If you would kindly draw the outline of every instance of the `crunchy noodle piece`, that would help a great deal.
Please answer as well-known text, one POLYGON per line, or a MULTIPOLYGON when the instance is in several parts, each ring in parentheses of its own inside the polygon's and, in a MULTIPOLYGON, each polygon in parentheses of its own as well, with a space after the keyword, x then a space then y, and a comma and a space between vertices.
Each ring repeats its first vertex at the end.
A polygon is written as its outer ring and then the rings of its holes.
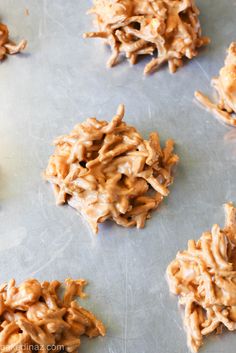
POLYGON ((4 59, 8 54, 11 55, 18 53, 25 49, 27 42, 26 40, 21 40, 18 44, 14 44, 13 42, 9 40, 9 32, 8 27, 4 24, 0 23, 0 61, 4 59))
POLYGON ((190 240, 188 243, 188 249, 177 253, 176 259, 167 267, 167 274, 170 290, 173 293, 179 296, 179 303, 185 306, 184 319, 184 323, 187 334, 188 346, 196 353, 203 343, 203 337, 215 331, 218 334, 222 332, 222 327, 225 326, 228 330, 232 331, 236 330, 236 255, 235 251, 236 247, 236 208, 229 202, 225 207, 226 220, 224 229, 221 230, 218 225, 214 225, 211 231, 203 233, 198 241, 190 240))
POLYGON ((236 42, 230 44, 230 46, 228 50, 228 54, 225 61, 225 66, 220 70, 219 77, 212 79, 212 85, 215 89, 219 97, 219 101, 218 104, 213 103, 210 99, 200 92, 196 90, 195 95, 196 99, 207 109, 211 112, 224 123, 231 126, 236 126, 236 120, 235 116, 236 112, 236 42))
POLYGON ((58 138, 53 142, 56 146, 54 154, 50 157, 48 166, 43 177, 53 185, 56 197, 57 204, 67 203, 81 213, 89 223, 95 233, 98 233, 98 223, 103 223, 107 219, 113 219, 116 223, 125 227, 137 226, 139 228, 143 227, 152 210, 158 207, 162 200, 169 192, 168 187, 173 181, 172 172, 173 166, 178 162, 178 158, 173 152, 174 141, 168 140, 164 149, 161 148, 157 133, 151 133, 149 140, 144 140, 134 127, 128 125, 122 121, 124 114, 124 106, 120 105, 116 115, 110 123, 90 118, 84 122, 75 126, 70 134, 58 138))
POLYGON ((53 351, 58 352, 62 351, 70 353, 76 352, 80 345, 80 336, 85 335, 89 337, 96 337, 100 335, 105 336, 105 329, 102 323, 91 313, 80 306, 75 300, 76 296, 84 297, 83 288, 88 283, 84 280, 76 280, 68 279, 64 282, 66 288, 62 300, 58 293, 62 285, 59 281, 45 282, 41 283, 34 279, 29 279, 22 283, 20 286, 16 287, 15 280, 11 280, 8 284, 1 285, 0 296, 0 349, 2 353, 13 353, 17 352, 22 353, 26 352, 31 353, 41 350, 45 353, 50 352, 53 345, 53 351))
POLYGON ((195 0, 94 0, 94 7, 88 12, 95 15, 95 24, 98 28, 98 32, 89 32, 84 34, 84 38, 92 38, 97 37, 105 39, 107 44, 111 46, 112 54, 107 64, 109 68, 117 64, 121 52, 133 64, 137 63, 137 58, 141 55, 157 55, 145 66, 144 73, 146 74, 150 73, 157 69, 163 62, 168 62, 169 66, 169 72, 174 73, 183 63, 183 57, 191 59, 198 54, 198 48, 209 43, 209 39, 201 36, 201 29, 198 17, 199 11, 195 4, 195 0))

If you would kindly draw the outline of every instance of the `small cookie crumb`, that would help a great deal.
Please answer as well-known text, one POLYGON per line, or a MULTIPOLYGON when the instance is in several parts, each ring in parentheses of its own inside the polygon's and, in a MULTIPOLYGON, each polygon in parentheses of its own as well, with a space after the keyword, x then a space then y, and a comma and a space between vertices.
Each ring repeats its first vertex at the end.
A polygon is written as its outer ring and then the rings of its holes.
POLYGON ((11 55, 16 54, 20 52, 26 48, 27 42, 26 40, 21 40, 18 44, 14 44, 9 38, 9 32, 8 27, 4 24, 0 23, 0 61, 4 59, 6 56, 7 55, 11 55))

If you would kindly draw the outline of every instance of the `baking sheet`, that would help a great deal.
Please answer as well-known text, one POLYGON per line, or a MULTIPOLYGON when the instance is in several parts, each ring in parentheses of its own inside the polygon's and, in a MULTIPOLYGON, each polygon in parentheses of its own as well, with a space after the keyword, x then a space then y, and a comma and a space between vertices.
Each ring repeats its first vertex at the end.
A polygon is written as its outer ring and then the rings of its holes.
MULTIPOLYGON (((222 204, 227 201, 236 201, 236 131, 223 126, 193 102, 193 95, 195 88, 211 94, 210 80, 223 64, 226 48, 236 37, 236 0, 199 0, 203 33, 212 37, 212 44, 195 59, 188 63, 174 75, 170 75, 166 66, 151 76, 143 77, 142 72, 146 61, 142 60, 139 64, 131 68, 126 61, 111 70, 104 68, 110 52, 99 40, 82 40, 82 32, 92 29, 91 19, 84 14, 90 6, 90 1, 72 0, 0 0, 1 20, 8 24, 14 39, 26 38, 30 42, 25 54, 8 58, 0 67, 0 282, 15 277, 18 282, 34 275, 40 280, 71 277, 85 277, 90 283, 87 289, 89 297, 83 304, 95 312, 108 328, 107 337, 93 340, 84 339, 80 353, 184 353, 188 351, 180 313, 177 307, 177 299, 169 294, 164 275, 167 264, 173 259, 178 249, 184 249, 189 238, 198 238, 203 231, 208 229, 216 222, 222 225, 224 220, 222 204), (70 207, 56 207, 50 186, 42 181, 41 174, 53 149, 51 143, 54 137, 70 131, 73 125, 92 115, 102 119, 111 119, 121 101, 126 104, 126 121, 136 126, 146 137, 150 131, 158 130, 163 140, 169 137, 174 138, 177 144, 176 150, 181 159, 170 195, 147 224, 144 230, 124 229, 110 223, 100 227, 100 234, 95 238, 80 217, 70 207), (29 16, 24 15, 26 7, 29 11, 29 16)), ((235 352, 236 338, 235 333, 227 333, 218 337, 212 336, 206 340, 202 353, 235 352)))

